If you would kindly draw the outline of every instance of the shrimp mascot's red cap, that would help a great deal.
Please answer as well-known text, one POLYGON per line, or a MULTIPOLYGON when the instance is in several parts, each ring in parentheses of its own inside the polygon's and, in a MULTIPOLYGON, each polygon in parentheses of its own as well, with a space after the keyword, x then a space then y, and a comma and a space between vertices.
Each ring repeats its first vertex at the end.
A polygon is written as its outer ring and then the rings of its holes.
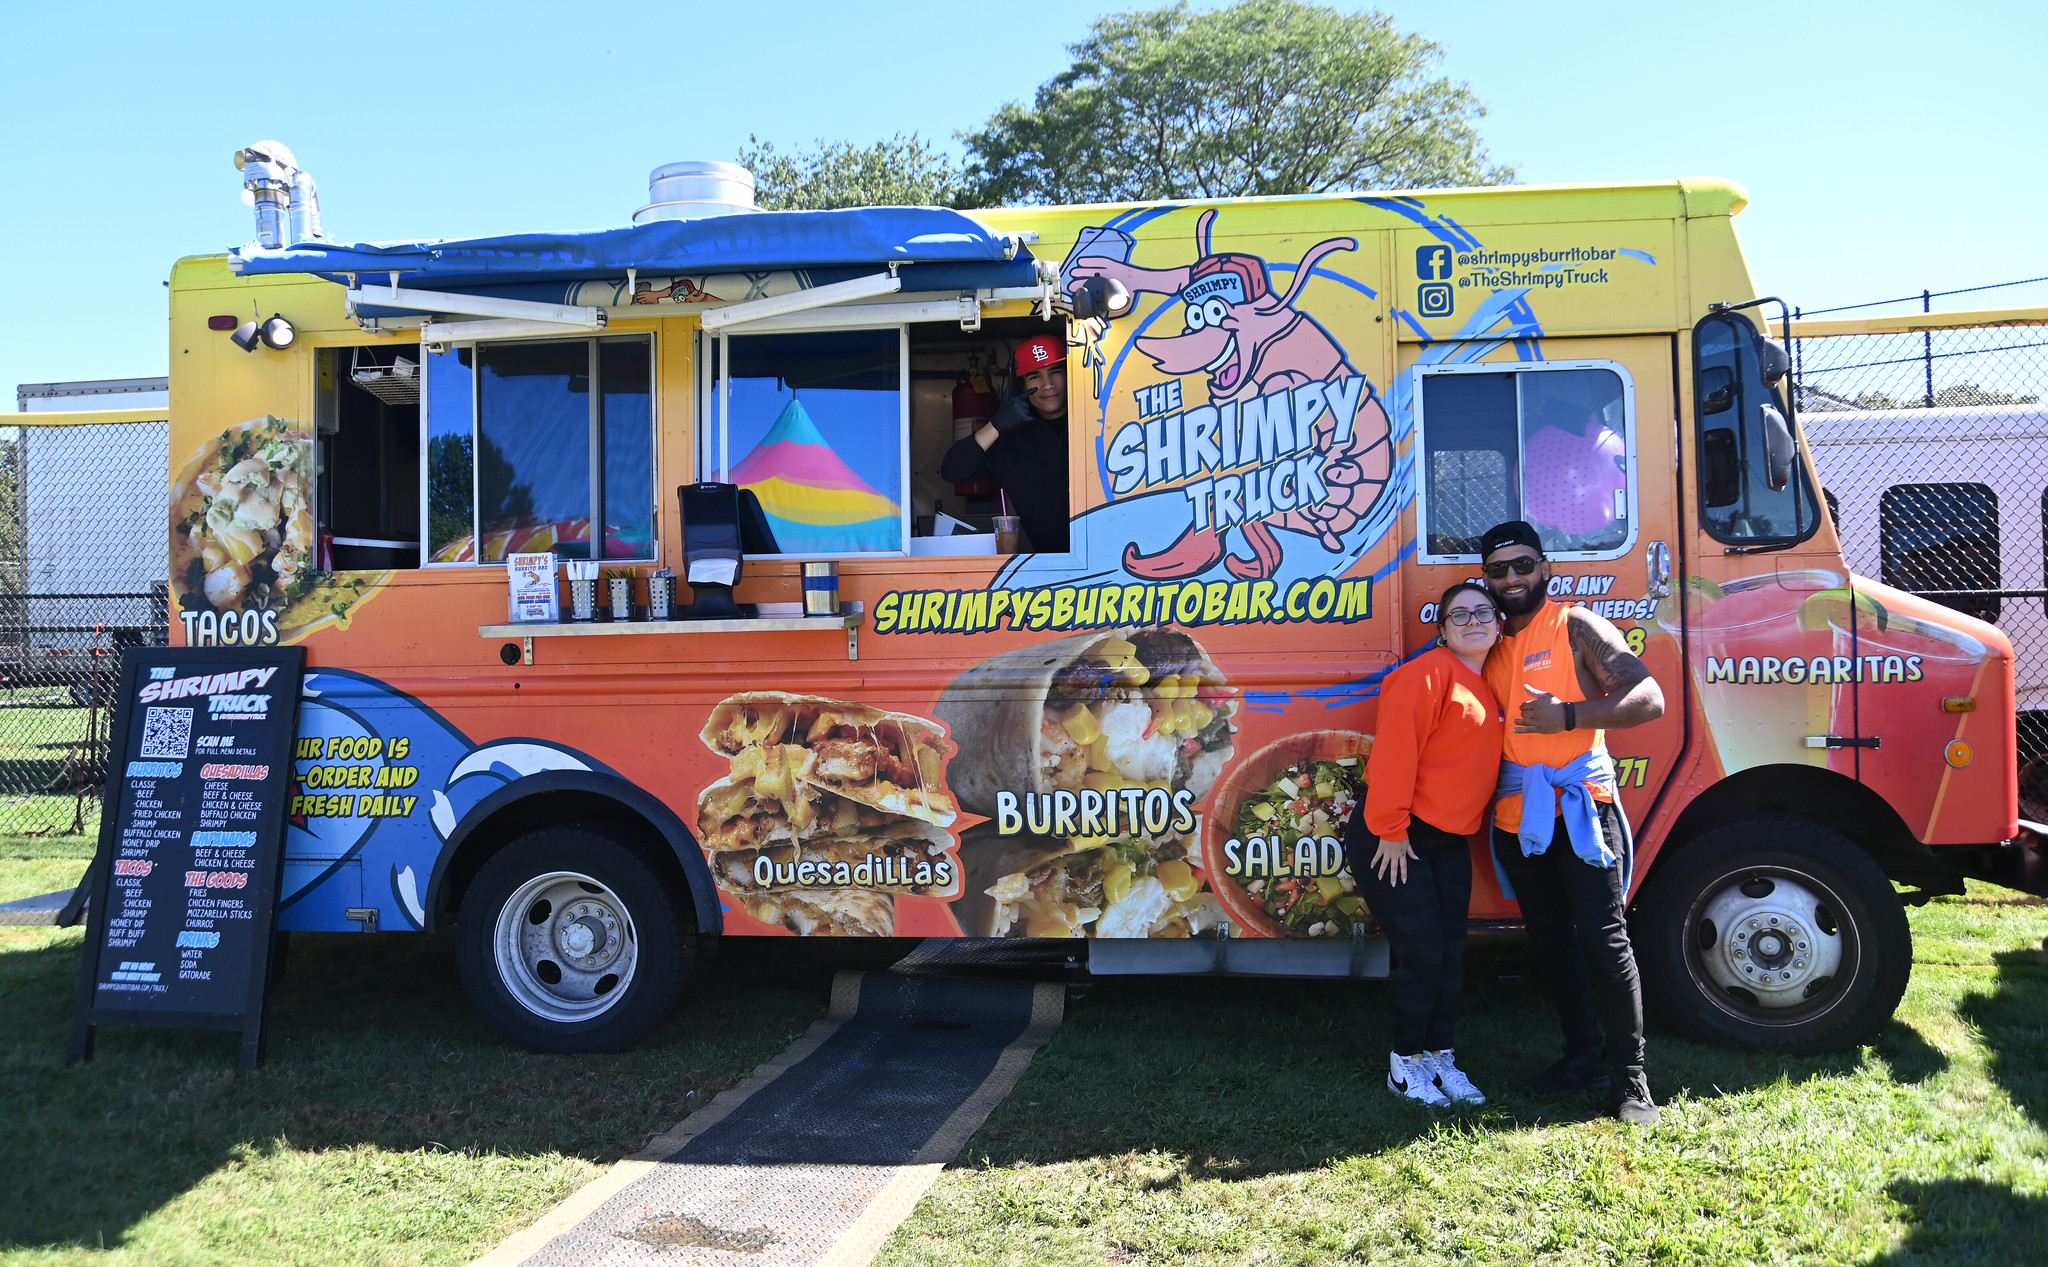
POLYGON ((1015 373, 1020 380, 1029 373, 1055 365, 1064 365, 1065 352, 1059 340, 1049 335, 1040 335, 1027 340, 1016 348, 1014 355, 1015 373))

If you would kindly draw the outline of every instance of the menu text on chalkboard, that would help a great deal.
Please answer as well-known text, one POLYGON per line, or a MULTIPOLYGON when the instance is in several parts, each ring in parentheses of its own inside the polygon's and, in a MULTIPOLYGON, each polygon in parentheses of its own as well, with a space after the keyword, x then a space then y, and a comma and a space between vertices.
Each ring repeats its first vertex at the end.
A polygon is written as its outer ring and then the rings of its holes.
POLYGON ((89 920, 70 1061, 90 1059, 96 1026, 130 1025, 241 1030, 243 1065, 252 1067, 262 1056, 264 1015, 304 653, 302 647, 238 649, 136 648, 124 654, 97 854, 91 871, 89 920))

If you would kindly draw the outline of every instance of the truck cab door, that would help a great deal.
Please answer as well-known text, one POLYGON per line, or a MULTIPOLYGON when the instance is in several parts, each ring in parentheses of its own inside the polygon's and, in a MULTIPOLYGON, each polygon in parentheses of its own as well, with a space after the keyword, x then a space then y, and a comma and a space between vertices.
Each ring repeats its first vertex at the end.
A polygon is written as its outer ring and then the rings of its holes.
MULTIPOLYGON (((1416 422, 1417 493, 1408 653, 1419 651, 1435 636, 1433 599, 1452 583, 1479 575, 1478 537, 1497 522, 1525 518, 1542 534, 1552 569, 1551 601, 1585 606, 1613 623, 1665 690, 1671 705, 1659 722, 1607 735, 1624 808, 1639 831, 1683 751, 1686 730, 1679 702, 1683 672, 1675 594, 1681 584, 1673 349, 1670 337, 1546 340, 1533 344, 1495 345, 1483 355, 1464 361, 1454 344, 1413 349, 1407 369, 1416 422)), ((1520 702, 1502 700, 1511 720, 1520 702)), ((1476 889, 1475 915, 1488 915, 1476 889)))

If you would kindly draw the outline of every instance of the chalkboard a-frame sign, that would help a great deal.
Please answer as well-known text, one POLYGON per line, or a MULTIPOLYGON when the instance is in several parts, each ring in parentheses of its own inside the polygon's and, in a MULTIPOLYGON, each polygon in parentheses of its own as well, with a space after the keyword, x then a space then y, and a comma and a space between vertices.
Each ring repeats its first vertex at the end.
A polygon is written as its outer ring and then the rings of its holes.
POLYGON ((90 1059, 96 1026, 119 1025, 240 1030, 243 1065, 251 1068, 263 1058, 265 1004, 280 882, 287 801, 293 779, 293 748, 305 655, 303 647, 195 649, 134 648, 124 652, 97 854, 87 880, 92 895, 69 1063, 90 1059))

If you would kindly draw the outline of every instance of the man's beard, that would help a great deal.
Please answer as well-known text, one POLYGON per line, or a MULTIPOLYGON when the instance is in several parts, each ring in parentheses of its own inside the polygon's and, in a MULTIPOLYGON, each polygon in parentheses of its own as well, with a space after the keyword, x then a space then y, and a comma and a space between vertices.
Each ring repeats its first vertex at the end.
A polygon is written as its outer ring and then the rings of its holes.
POLYGON ((1548 598, 1544 588, 1535 584, 1533 578, 1530 587, 1520 598, 1511 598, 1497 593, 1495 597, 1505 614, 1511 617, 1517 617, 1530 614, 1538 610, 1548 598))

